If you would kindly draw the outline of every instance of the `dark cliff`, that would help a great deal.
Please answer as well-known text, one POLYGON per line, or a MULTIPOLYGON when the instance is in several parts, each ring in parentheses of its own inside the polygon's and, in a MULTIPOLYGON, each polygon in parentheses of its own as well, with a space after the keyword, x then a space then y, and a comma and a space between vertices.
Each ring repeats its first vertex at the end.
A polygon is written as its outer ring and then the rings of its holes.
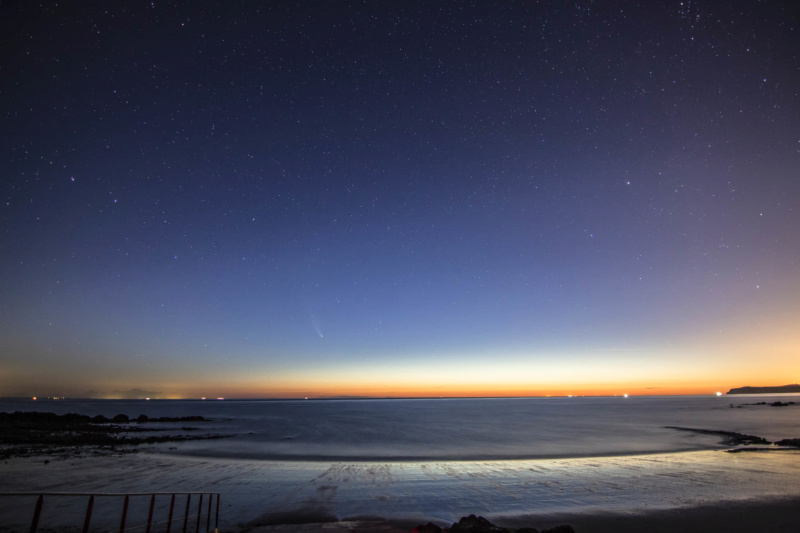
POLYGON ((800 385, 796 384, 789 385, 768 387, 756 387, 746 386, 737 388, 733 388, 726 394, 760 394, 783 393, 800 393, 800 385))

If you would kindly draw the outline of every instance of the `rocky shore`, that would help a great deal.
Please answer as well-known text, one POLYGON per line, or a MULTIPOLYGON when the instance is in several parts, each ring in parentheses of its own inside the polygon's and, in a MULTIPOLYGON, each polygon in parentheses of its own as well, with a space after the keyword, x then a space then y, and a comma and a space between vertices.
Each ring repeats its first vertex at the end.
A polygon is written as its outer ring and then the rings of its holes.
MULTIPOLYGON (((771 448, 753 448, 751 449, 760 451, 774 449, 791 449, 800 448, 800 438, 787 438, 772 442, 762 437, 734 432, 719 430, 713 430, 672 426, 665 426, 669 429, 696 433, 700 434, 715 435, 721 437, 724 444, 728 446, 747 446, 758 445, 771 446, 771 448)), ((745 451, 748 449, 736 448, 728 451, 734 452, 745 451)))
POLYGON ((134 453, 137 445, 223 438, 223 436, 207 434, 186 435, 182 433, 164 433, 164 431, 197 432, 198 427, 163 428, 144 426, 142 424, 175 423, 189 422, 200 423, 208 421, 201 416, 150 418, 143 414, 134 419, 122 413, 110 419, 101 415, 93 417, 71 413, 61 415, 45 412, 18 412, 10 413, 0 412, 0 458, 25 457, 36 455, 59 455, 89 451, 99 453, 111 451, 134 453))

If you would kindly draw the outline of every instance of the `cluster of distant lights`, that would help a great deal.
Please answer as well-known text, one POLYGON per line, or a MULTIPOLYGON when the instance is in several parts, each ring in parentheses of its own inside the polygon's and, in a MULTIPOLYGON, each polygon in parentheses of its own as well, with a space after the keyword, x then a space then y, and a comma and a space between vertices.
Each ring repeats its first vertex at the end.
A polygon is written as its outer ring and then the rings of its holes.
MULTIPOLYGON (((50 400, 63 400, 67 399, 63 396, 59 396, 57 397, 44 397, 41 399, 50 400)), ((39 399, 37 396, 33 396, 31 400, 35 401, 39 399)), ((226 399, 223 397, 217 397, 216 400, 221 400, 219 401, 226 399)), ((149 397, 143 398, 148 401, 152 399, 149 397)), ((199 399, 203 400, 207 400, 206 396, 199 399)))
MULTIPOLYGON (((577 396, 573 394, 567 394, 567 398, 578 398, 581 396, 577 396)), ((623 398, 627 398, 628 396, 627 394, 623 394, 622 396, 623 398)), ((549 398, 551 397, 548 393, 547 397, 549 398)), ((615 394, 614 396, 619 396, 619 394, 615 394)))
MULTIPOLYGON (((221 400, 219 401, 226 399, 223 397, 217 397, 216 400, 221 400)), ((207 397, 201 397, 200 400, 207 400, 207 397)), ((146 400, 150 400, 151 398, 148 397, 144 399, 146 400)))
MULTIPOLYGON (((717 392, 716 391, 715 396, 719 397, 723 395, 723 393, 721 392, 717 392)), ((629 397, 629 394, 625 393, 626 394, 622 394, 622 397, 627 398, 629 397)), ((574 395, 569 395, 566 397, 570 398, 577 397, 574 395)))
MULTIPOLYGON (((223 397, 217 397, 216 400, 221 400, 219 401, 226 399, 223 397)), ((200 400, 207 400, 207 397, 201 397, 200 400)), ((147 397, 149 398, 145 398, 145 400, 150 400, 151 398, 147 397)))
MULTIPOLYGON (((63 400, 66 398, 62 396, 60 397, 48 397, 43 399, 52 400, 63 400)), ((721 392, 715 392, 715 396, 719 397, 724 394, 721 392)), ((630 395, 626 393, 621 396, 627 399, 630 395)), ((225 399, 224 397, 217 397, 216 400, 221 401, 225 399)), ((570 395, 566 396, 569 398, 577 397, 574 395, 570 395)), ((207 400, 207 397, 201 397, 200 400, 207 400)), ((34 401, 38 399, 35 395, 32 398, 34 401)), ((145 400, 151 400, 151 397, 146 397, 145 400)), ((308 399, 308 396, 303 399, 308 399)))
MULTIPOLYGON (((219 401, 226 399, 223 397, 217 397, 216 400, 221 400, 219 401)), ((201 397, 200 400, 207 400, 207 398, 205 397, 201 397)), ((151 398, 150 397, 146 397, 145 400, 151 400, 151 398)))

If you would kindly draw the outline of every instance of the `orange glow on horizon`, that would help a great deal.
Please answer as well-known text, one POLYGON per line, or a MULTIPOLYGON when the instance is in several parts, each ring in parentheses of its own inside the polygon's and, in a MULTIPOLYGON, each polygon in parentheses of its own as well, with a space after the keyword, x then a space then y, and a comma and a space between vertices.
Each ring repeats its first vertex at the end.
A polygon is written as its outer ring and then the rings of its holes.
MULTIPOLYGON (((489 384, 452 384, 448 386, 434 386, 430 384, 401 385, 377 384, 366 386, 362 384, 289 384, 266 386, 252 384, 244 385, 233 382, 223 386, 204 388, 187 384, 162 394, 154 395, 153 399, 166 400, 201 399, 211 398, 221 400, 272 398, 279 399, 370 398, 440 398, 551 397, 620 397, 690 395, 718 396, 719 391, 724 398, 726 392, 732 388, 746 385, 753 386, 779 386, 791 384, 793 380, 748 380, 723 383, 718 381, 707 383, 667 383, 656 386, 646 386, 627 383, 599 384, 559 384, 519 386, 493 386, 489 384), (214 394, 206 393, 210 388, 219 391, 214 394)), ((114 394, 95 397, 101 399, 137 399, 137 397, 114 394)))
MULTIPOLYGON (((380 398, 429 398, 442 397, 446 398, 481 397, 576 397, 587 396, 624 397, 672 395, 702 395, 715 396, 718 391, 726 392, 730 389, 741 385, 717 386, 709 385, 677 385, 657 387, 608 385, 604 386, 562 386, 516 387, 467 386, 433 387, 428 386, 358 387, 344 385, 323 387, 304 387, 300 386, 268 388, 231 387, 226 390, 225 399, 264 398, 345 398, 349 397, 380 398)), ((185 398, 196 398, 198 395, 186 394, 185 398)), ((786 385, 782 382, 774 385, 786 385)), ((169 395, 173 398, 180 395, 169 395)))
POLYGON ((340 360, 335 364, 317 364, 277 370, 258 366, 215 368, 202 372, 176 374, 169 369, 133 374, 111 380, 100 374, 90 374, 79 377, 56 375, 17 380, 18 390, 4 391, 0 395, 43 398, 55 396, 47 391, 74 398, 84 397, 83 391, 98 391, 91 397, 110 399, 199 399, 370 397, 374 398, 603 396, 712 395, 742 386, 779 386, 795 383, 800 379, 800 365, 796 364, 797 344, 777 342, 769 347, 743 342, 723 349, 706 345, 673 346, 669 349, 605 354, 575 352, 533 353, 524 352, 455 354, 426 353, 362 365, 340 360))

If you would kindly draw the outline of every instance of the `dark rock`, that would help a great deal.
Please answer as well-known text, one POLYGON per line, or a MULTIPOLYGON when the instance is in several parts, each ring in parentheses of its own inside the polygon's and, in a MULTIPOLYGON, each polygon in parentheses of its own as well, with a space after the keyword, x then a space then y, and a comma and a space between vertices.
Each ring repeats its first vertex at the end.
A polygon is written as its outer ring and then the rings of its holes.
POLYGON ((472 514, 467 517, 462 517, 458 523, 454 523, 449 530, 452 533, 508 533, 507 529, 496 526, 483 517, 472 514))
POLYGON ((692 432, 700 434, 714 435, 722 437, 725 444, 731 446, 759 444, 761 445, 770 444, 770 442, 762 437, 734 432, 729 431, 711 430, 671 426, 664 426, 667 428, 682 431, 692 432))
POLYGON ((553 528, 547 529, 542 531, 541 533, 576 533, 573 527, 569 525, 560 525, 553 528))
POLYGON ((68 413, 61 416, 61 420, 67 424, 75 424, 75 425, 88 423, 90 421, 90 417, 74 413, 68 413))
MULTIPOLYGON (((114 450, 121 445, 134 445, 224 438, 219 435, 188 436, 182 435, 133 436, 132 434, 159 431, 150 428, 111 424, 105 417, 92 417, 71 413, 59 416, 53 413, 27 412, 18 412, 10 413, 0 412, 0 458, 62 453, 79 453, 80 447, 98 447, 108 450, 114 450)), ((122 424, 130 421, 127 415, 117 415, 112 421, 122 424)), ((196 421, 196 417, 185 417, 196 421)), ((188 430, 197 428, 184 428, 188 430)))
POLYGON ((442 528, 430 522, 424 525, 419 525, 411 529, 412 533, 442 533, 442 528))
POLYGON ((148 421, 149 419, 150 418, 146 415, 142 414, 138 416, 136 420, 137 423, 144 423, 148 421))
POLYGON ((783 439, 774 443, 775 444, 779 446, 787 446, 796 447, 800 448, 800 438, 786 438, 788 439, 783 439))

